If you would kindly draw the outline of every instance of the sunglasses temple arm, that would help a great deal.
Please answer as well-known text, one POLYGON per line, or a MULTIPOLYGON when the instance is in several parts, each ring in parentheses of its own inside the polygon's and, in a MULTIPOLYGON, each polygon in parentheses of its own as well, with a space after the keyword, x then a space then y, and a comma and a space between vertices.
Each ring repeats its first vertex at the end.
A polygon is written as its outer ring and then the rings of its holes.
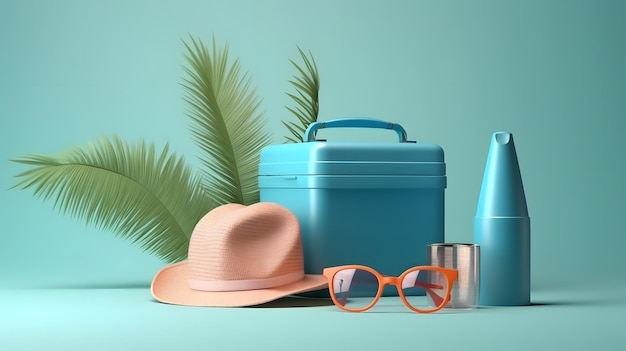
POLYGON ((440 285, 432 284, 416 281, 415 286, 423 287, 422 288, 426 291, 433 301, 434 304, 438 306, 442 303, 444 299, 431 289, 440 289, 444 288, 440 285))
POLYGON ((336 294, 335 297, 339 303, 343 306, 346 304, 348 298, 349 292, 349 291, 346 293, 342 294, 342 296, 341 298, 337 298, 336 294))
MULTIPOLYGON (((342 291, 342 297, 340 298, 338 298, 334 291, 331 291, 331 293, 343 307, 346 303, 349 295, 350 295, 351 289, 351 285, 346 292, 342 291)), ((334 290, 334 287, 331 288, 334 290)))
POLYGON ((426 291, 429 295, 433 301, 433 302, 435 305, 436 306, 440 306, 443 302, 444 298, 441 297, 436 293, 430 289, 426 289, 426 291))

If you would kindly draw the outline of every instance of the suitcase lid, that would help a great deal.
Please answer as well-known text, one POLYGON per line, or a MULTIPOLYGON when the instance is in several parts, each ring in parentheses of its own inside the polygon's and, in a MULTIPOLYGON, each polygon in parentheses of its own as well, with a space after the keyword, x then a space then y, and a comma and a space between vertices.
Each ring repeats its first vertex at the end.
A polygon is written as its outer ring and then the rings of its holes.
POLYGON ((314 141, 294 144, 271 145, 264 148, 261 152, 259 171, 259 176, 284 175, 388 175, 411 176, 445 176, 444 150, 437 144, 425 143, 395 143, 373 142, 332 142, 314 141))

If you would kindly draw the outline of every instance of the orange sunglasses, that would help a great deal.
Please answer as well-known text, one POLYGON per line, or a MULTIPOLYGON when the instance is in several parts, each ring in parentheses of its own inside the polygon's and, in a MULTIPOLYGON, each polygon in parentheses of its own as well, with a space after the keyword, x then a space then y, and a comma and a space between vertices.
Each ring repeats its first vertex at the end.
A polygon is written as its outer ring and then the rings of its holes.
POLYGON ((429 313, 437 311, 444 307, 449 302, 452 287, 458 276, 457 270, 431 266, 416 266, 405 271, 398 277, 386 276, 382 275, 370 267, 359 265, 346 265, 342 266, 332 267, 323 269, 323 274, 328 281, 331 300, 341 309, 352 312, 361 312, 372 308, 379 300, 383 293, 384 287, 388 285, 393 285, 397 288, 398 294, 405 305, 414 312, 429 313))

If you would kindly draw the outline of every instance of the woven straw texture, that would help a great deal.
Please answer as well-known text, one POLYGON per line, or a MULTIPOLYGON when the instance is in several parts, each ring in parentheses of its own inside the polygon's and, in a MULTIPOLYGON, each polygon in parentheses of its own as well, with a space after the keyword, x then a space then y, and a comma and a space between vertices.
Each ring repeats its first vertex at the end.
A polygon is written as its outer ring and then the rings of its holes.
POLYGON ((182 305, 227 307, 256 305, 294 294, 319 289, 326 287, 326 280, 320 275, 304 275, 302 244, 298 220, 289 210, 280 205, 272 203, 259 203, 249 206, 234 204, 223 205, 211 211, 200 220, 193 231, 189 247, 188 260, 165 267, 156 274, 153 280, 151 290, 155 299, 161 302, 182 305), (249 281, 262 281, 275 279, 285 276, 292 277, 288 283, 261 289, 253 289, 230 291, 206 291, 190 288, 190 281, 211 284, 225 284, 249 281))

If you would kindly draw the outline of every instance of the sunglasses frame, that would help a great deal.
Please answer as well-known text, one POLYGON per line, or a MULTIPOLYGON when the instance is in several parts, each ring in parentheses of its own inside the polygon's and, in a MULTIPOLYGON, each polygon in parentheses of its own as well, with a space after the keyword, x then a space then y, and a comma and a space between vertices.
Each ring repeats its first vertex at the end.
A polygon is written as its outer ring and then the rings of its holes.
POLYGON ((396 277, 383 275, 371 267, 360 265, 341 265, 343 266, 328 267, 323 270, 323 275, 328 281, 328 286, 331 298, 334 304, 341 309, 351 312, 362 312, 371 309, 379 300, 382 296, 385 286, 392 285, 396 287, 399 296, 406 307, 415 312, 422 313, 430 313, 435 312, 443 308, 450 300, 452 288, 454 283, 458 277, 458 272, 457 270, 433 266, 415 266, 404 271, 400 276, 396 277), (336 273, 348 269, 357 269, 366 271, 374 275, 378 281, 378 292, 369 305, 359 308, 349 308, 342 305, 338 300, 334 291, 334 277, 336 273), (431 308, 425 309, 416 308, 409 303, 404 293, 402 286, 402 282, 408 274, 417 270, 424 271, 435 271, 441 273, 446 277, 447 283, 446 293, 443 301, 439 306, 431 308))

